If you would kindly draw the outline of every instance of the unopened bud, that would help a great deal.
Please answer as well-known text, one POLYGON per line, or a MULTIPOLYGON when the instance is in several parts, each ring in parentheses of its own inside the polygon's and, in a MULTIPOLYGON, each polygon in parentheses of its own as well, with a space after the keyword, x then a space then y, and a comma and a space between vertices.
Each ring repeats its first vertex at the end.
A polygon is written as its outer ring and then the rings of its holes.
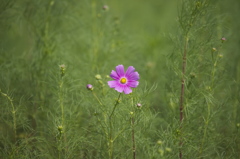
POLYGON ((159 140, 157 142, 158 145, 162 145, 163 143, 163 141, 159 140))
POLYGON ((190 77, 191 79, 196 78, 196 74, 194 73, 190 73, 190 77))
POLYGON ((61 73, 62 78, 64 76, 66 67, 65 64, 61 64, 63 65, 59 65, 61 73))
POLYGON ((106 11, 110 10, 109 9, 108 5, 103 5, 102 9, 106 11))
POLYGON ((219 54, 218 57, 221 58, 224 56, 221 54, 219 54))
POLYGON ((226 38, 224 37, 221 38, 222 43, 226 41, 226 38))
POLYGON ((240 127, 240 123, 237 123, 236 125, 239 129, 240 127))
POLYGON ((171 152, 173 150, 171 148, 167 147, 165 149, 167 152, 171 152))
POLYGON ((87 89, 92 91, 93 90, 93 86, 91 84, 87 84, 86 89, 87 87, 87 89))
POLYGON ((216 48, 212 48, 212 52, 214 52, 218 50, 216 48))
POLYGON ((61 125, 58 126, 58 131, 61 132, 63 131, 63 126, 61 125))
POLYGON ((137 103, 136 105, 138 108, 142 107, 142 104, 141 103, 137 103))
POLYGON ((100 74, 96 74, 98 75, 95 75, 95 77, 97 80, 101 80, 102 78, 100 74))

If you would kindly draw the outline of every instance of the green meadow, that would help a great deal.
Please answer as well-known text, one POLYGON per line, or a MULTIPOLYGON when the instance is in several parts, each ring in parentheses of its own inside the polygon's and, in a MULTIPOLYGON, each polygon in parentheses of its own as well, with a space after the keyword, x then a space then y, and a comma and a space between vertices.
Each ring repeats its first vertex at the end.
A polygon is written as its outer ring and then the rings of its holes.
POLYGON ((234 0, 137 0, 133 1, 123 0, 114 1, 104 0, 0 0, 0 159, 136 159, 240 159, 240 23, 239 19, 240 11, 240 1, 234 0), (126 78, 122 79, 114 79, 112 75, 118 65, 124 65, 126 78), (134 79, 136 86, 130 85, 133 76, 128 76, 126 71, 129 66, 133 66, 140 77, 134 79), (119 89, 110 88, 109 81, 118 82, 119 89), (129 94, 119 90, 127 88, 133 90, 129 94))

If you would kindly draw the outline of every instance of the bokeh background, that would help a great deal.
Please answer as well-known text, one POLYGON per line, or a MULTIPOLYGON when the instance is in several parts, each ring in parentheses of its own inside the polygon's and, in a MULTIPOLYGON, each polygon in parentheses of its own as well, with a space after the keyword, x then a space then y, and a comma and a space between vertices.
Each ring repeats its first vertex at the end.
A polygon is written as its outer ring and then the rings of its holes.
MULTIPOLYGON (((94 84, 97 91, 100 87, 94 76, 100 73, 107 88, 107 76, 117 65, 134 66, 141 76, 139 89, 141 102, 148 108, 144 120, 145 125, 139 131, 137 145, 140 158, 178 158, 179 108, 179 103, 181 80, 181 70, 184 33, 179 21, 183 4, 192 7, 188 3, 196 4, 205 2, 209 5, 196 20, 194 27, 190 33, 189 52, 187 59, 186 77, 188 84, 193 83, 194 87, 186 87, 186 123, 182 128, 186 138, 183 151, 186 158, 240 158, 240 102, 240 38, 239 33, 240 23, 239 19, 240 9, 240 2, 236 0, 194 1, 165 0, 111 1, 83 0, 60 1, 38 0, 0 0, 0 91, 11 97, 16 110, 17 132, 15 139, 13 130, 11 102, 3 96, 0 97, 0 138, 1 158, 57 158, 58 143, 57 138, 60 112, 59 107, 59 65, 63 64, 67 67, 64 84, 64 101, 67 124, 67 135, 73 137, 68 144, 69 152, 60 158, 104 158, 105 154, 101 151, 108 149, 100 144, 99 136, 95 131, 95 119, 91 116, 95 110, 96 105, 91 102, 92 98, 84 87, 89 83, 94 84), (215 70, 214 89, 211 84, 212 70, 212 56, 221 57, 215 70), (150 93, 146 98, 141 97, 148 89, 150 93), (212 52, 212 48, 217 48, 217 55, 212 52), (189 81, 194 74, 195 81, 189 81), (223 42, 219 39, 223 37, 227 39, 223 42), (208 102, 212 110, 207 109, 208 102), (205 123, 208 118, 210 123, 205 123), (201 141, 204 135, 205 141, 201 141)), ((125 137, 118 146, 117 158, 132 158, 128 146, 124 146, 125 137)), ((189 23, 187 19, 182 23, 189 23)), ((188 15, 187 8, 184 14, 188 15)))

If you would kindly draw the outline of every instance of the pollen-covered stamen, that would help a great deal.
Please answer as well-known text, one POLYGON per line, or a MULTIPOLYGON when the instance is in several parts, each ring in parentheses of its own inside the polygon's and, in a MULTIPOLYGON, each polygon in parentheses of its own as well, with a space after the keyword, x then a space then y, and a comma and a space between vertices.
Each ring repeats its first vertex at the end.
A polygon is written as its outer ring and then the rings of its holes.
POLYGON ((124 84, 127 82, 127 79, 125 78, 121 78, 120 81, 123 85, 124 84))

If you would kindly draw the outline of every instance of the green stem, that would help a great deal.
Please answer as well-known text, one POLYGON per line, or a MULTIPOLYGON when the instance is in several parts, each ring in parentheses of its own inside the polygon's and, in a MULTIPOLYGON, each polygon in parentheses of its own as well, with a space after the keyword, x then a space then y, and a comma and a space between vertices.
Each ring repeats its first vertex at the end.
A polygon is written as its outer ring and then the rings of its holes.
POLYGON ((134 128, 135 124, 134 126, 135 122, 134 117, 135 114, 134 109, 134 99, 132 95, 131 96, 131 101, 133 112, 132 110, 133 114, 131 116, 131 121, 132 135, 132 149, 133 159, 136 159, 136 149, 135 136, 135 132, 134 128))
MULTIPOLYGON (((211 103, 208 103, 207 101, 207 117, 205 122, 204 133, 203 131, 203 136, 200 149, 199 154, 201 155, 203 151, 203 147, 206 139, 208 126, 210 121, 211 107, 211 103)), ((219 57, 219 53, 216 56, 215 61, 213 60, 213 69, 212 67, 211 78, 211 85, 210 90, 213 95, 213 90, 215 79, 216 67, 218 63, 219 57)), ((218 51, 219 52, 221 48, 223 46, 221 45, 218 51)), ((215 59, 213 57, 212 57, 212 59, 215 59)))
POLYGON ((12 110, 13 124, 14 138, 15 143, 16 141, 17 134, 16 131, 16 111, 13 103, 13 99, 9 96, 6 94, 2 92, 1 91, 0 89, 1 94, 9 100, 11 104, 12 110))
POLYGON ((210 105, 211 104, 207 103, 208 109, 208 113, 207 118, 205 122, 205 126, 202 140, 200 150, 199 154, 200 153, 201 156, 203 149, 203 147, 205 142, 206 134, 207 136, 207 131, 210 119, 210 105))
POLYGON ((64 148, 62 149, 61 146, 59 145, 59 156, 61 152, 61 150, 64 150, 63 151, 64 154, 67 150, 67 148, 65 148, 66 138, 65 131, 66 129, 65 130, 64 110, 64 101, 63 92, 63 88, 64 80, 63 82, 64 74, 64 70, 62 70, 61 77, 59 84, 59 103, 61 111, 61 125, 62 129, 60 130, 59 131, 60 134, 58 135, 60 135, 59 140, 59 144, 62 142, 63 142, 63 144, 64 148))
POLYGON ((119 103, 119 100, 122 93, 120 93, 117 100, 111 113, 109 117, 109 127, 110 125, 109 139, 108 143, 109 147, 109 152, 108 150, 109 155, 109 159, 112 159, 113 157, 113 141, 114 143, 113 136, 113 130, 112 117, 116 108, 116 107, 119 103))
POLYGON ((59 87, 59 99, 61 111, 61 124, 64 129, 64 111, 63 96, 62 88, 63 84, 63 79, 61 79, 59 87))
POLYGON ((94 94, 96 93, 92 91, 93 96, 94 96, 100 105, 103 106, 102 102, 100 100, 96 94, 94 94))
POLYGON ((119 100, 122 93, 120 93, 117 100, 111 113, 109 117, 111 119, 112 116, 114 112, 117 105, 119 104, 119 100))

